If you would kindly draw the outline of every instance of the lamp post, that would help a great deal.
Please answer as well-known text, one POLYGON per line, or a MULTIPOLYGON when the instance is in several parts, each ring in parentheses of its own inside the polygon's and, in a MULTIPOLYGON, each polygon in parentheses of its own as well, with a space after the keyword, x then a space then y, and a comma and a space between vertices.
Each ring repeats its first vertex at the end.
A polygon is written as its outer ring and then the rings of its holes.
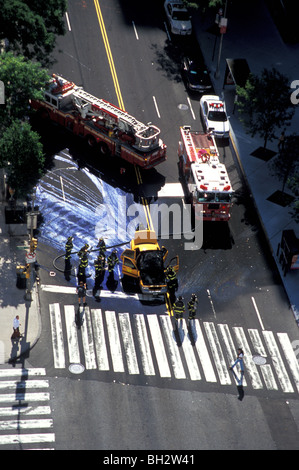
POLYGON ((226 33, 227 21, 226 15, 227 11, 227 0, 226 1, 225 6, 224 13, 223 17, 221 17, 219 25, 221 34, 219 48, 216 70, 214 76, 217 80, 218 79, 220 75, 219 71, 220 67, 220 64, 222 49, 223 38, 225 31, 226 33))
POLYGON ((33 232, 34 226, 34 222, 36 217, 36 213, 34 211, 34 207, 36 195, 36 187, 34 187, 33 192, 31 196, 32 202, 31 212, 27 214, 27 228, 31 227, 30 228, 30 244, 29 251, 26 255, 26 264, 27 268, 26 273, 26 287, 25 300, 32 301, 31 286, 31 278, 32 268, 31 270, 32 263, 36 261, 36 254, 35 252, 37 239, 36 241, 33 237, 33 232), (30 221, 30 225, 29 227, 28 221, 30 221))

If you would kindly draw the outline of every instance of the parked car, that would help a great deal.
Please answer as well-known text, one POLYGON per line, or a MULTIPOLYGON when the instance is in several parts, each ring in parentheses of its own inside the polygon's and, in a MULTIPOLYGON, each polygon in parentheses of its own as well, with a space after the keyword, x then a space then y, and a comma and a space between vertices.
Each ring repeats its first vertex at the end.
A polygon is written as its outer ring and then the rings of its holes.
POLYGON ((226 111, 225 104, 220 98, 219 96, 213 95, 203 95, 200 101, 200 112, 204 127, 206 132, 210 132, 216 137, 225 138, 229 138, 229 123, 226 111))
POLYGON ((184 57, 182 63, 183 71, 183 77, 187 86, 189 90, 201 93, 208 92, 212 92, 212 85, 208 71, 203 61, 196 61, 188 57, 184 57))
POLYGON ((182 1, 183 0, 166 0, 164 3, 164 7, 171 31, 173 34, 182 35, 190 35, 192 32, 191 16, 182 1))

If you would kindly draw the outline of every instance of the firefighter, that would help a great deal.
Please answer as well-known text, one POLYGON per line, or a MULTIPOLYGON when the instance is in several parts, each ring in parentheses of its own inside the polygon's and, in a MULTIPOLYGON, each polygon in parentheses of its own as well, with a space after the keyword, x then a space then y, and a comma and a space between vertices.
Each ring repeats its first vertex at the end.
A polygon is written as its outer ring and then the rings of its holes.
POLYGON ((117 255, 117 251, 115 248, 109 256, 107 260, 109 276, 113 274, 114 269, 115 265, 119 263, 119 261, 117 255))
POLYGON ((196 294, 192 294, 191 298, 187 305, 188 305, 188 310, 189 314, 188 319, 189 321, 195 319, 196 311, 198 300, 196 294))
POLYGON ((88 261, 87 252, 86 252, 82 254, 80 261, 78 273, 78 279, 84 281, 82 282, 86 282, 86 275, 85 271, 88 265, 88 261))
POLYGON ((69 236, 65 245, 65 261, 68 262, 70 261, 71 256, 71 252, 73 248, 73 237, 71 236, 69 236))
POLYGON ((102 236, 100 239, 99 237, 99 241, 97 247, 98 249, 99 247, 99 253, 100 255, 104 255, 105 257, 106 253, 106 245, 104 240, 102 236))
POLYGON ((174 305, 173 308, 175 315, 175 319, 177 322, 180 318, 181 320, 183 319, 183 315, 185 312, 185 307, 184 302, 182 296, 179 296, 174 305))
POLYGON ((166 280, 168 289, 171 296, 174 296, 174 293, 178 286, 178 283, 176 273, 173 267, 168 267, 166 271, 166 280))
POLYGON ((83 247, 80 249, 78 253, 78 257, 81 259, 85 253, 86 254, 87 254, 89 246, 89 244, 85 243, 83 247))

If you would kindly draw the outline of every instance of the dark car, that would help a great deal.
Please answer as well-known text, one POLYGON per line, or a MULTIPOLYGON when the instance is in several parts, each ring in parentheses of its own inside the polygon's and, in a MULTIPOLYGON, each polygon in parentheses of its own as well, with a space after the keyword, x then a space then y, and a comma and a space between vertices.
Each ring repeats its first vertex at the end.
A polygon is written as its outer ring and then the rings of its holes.
POLYGON ((209 74, 204 62, 200 61, 196 61, 188 57, 185 57, 182 64, 183 68, 183 73, 184 79, 189 90, 198 92, 202 93, 207 92, 212 92, 212 85, 209 74))

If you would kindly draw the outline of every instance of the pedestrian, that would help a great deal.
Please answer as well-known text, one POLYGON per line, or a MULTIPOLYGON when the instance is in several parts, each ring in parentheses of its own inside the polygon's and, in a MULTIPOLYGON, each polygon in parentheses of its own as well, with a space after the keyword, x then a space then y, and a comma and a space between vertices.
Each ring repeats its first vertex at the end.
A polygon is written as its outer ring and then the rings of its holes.
POLYGON ((12 333, 11 339, 17 339, 22 337, 21 333, 20 335, 19 327, 20 327, 19 317, 17 314, 13 321, 13 335, 12 333))
POLYGON ((183 314, 185 313, 185 308, 182 296, 179 296, 174 305, 173 304, 173 308, 175 316, 175 320, 178 321, 178 320, 183 318, 183 314))
POLYGON ((119 260, 117 256, 117 251, 115 248, 109 256, 107 260, 107 262, 109 275, 110 277, 113 273, 115 265, 119 263, 119 260))
POLYGON ((280 138, 279 136, 278 149, 279 151, 284 149, 285 137, 285 132, 284 130, 281 134, 280 138))
POLYGON ((237 357, 234 363, 229 369, 229 370, 233 371, 233 369, 238 363, 240 367, 241 377, 239 385, 242 385, 242 381, 244 374, 244 366, 243 361, 244 353, 242 349, 240 348, 238 348, 237 353, 237 357))
POLYGON ((82 280, 81 282, 80 280, 79 285, 77 288, 78 300, 79 308, 81 304, 81 299, 83 302, 83 306, 87 306, 86 299, 86 284, 84 284, 82 280))
POLYGON ((70 261, 71 256, 71 252, 73 248, 73 237, 71 236, 69 236, 65 245, 65 261, 68 262, 70 261))
POLYGON ((189 311, 188 320, 191 321, 189 320, 194 320, 196 315, 196 311, 198 300, 196 294, 192 294, 191 298, 187 305, 188 307, 188 313, 189 311))

